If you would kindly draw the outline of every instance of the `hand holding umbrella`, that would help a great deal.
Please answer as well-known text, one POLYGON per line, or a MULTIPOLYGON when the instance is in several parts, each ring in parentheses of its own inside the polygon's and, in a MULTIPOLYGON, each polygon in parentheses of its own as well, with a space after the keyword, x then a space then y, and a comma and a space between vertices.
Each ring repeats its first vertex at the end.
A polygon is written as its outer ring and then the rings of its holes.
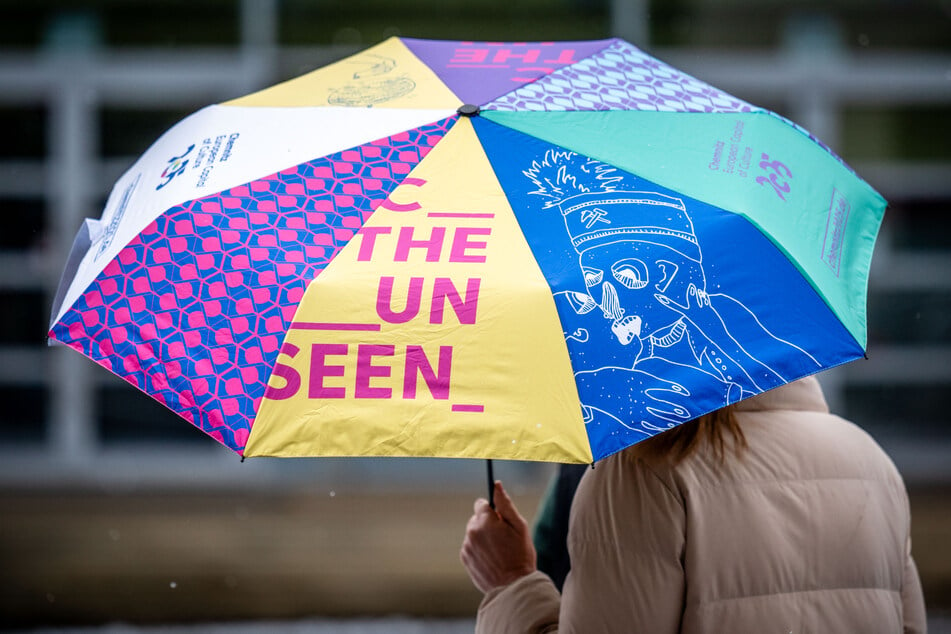
POLYGON ((494 487, 495 510, 491 508, 487 500, 480 498, 475 502, 473 515, 467 525, 466 535, 460 553, 460 558, 475 586, 484 593, 501 586, 507 585, 536 570, 536 554, 531 538, 531 530, 498 480, 494 487))

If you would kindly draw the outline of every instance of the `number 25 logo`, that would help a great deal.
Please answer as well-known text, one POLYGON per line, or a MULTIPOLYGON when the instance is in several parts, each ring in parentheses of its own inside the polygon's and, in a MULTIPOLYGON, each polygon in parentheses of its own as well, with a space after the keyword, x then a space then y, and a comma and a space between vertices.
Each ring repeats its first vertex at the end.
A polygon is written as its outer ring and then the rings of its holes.
POLYGON ((792 179, 793 175, 787 166, 778 160, 770 160, 769 154, 763 153, 759 165, 760 168, 768 173, 768 176, 757 176, 756 182, 765 186, 771 186, 779 198, 784 201, 786 200, 784 194, 791 192, 791 186, 785 179, 792 179))

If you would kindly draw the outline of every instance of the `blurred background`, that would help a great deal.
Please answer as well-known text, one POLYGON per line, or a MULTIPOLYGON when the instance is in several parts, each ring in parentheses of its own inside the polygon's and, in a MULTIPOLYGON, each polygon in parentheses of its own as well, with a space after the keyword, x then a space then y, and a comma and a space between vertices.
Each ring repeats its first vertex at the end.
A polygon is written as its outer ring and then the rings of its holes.
MULTIPOLYGON (((345 1, 341 0, 0 0, 0 496, 0 628, 128 624, 338 620, 334 632, 350 619, 382 619, 387 632, 414 622, 438 631, 467 631, 478 600, 456 555, 473 498, 484 493, 483 462, 424 460, 255 460, 245 463, 161 407, 70 350, 48 348, 45 341, 50 305, 66 255, 83 217, 98 217, 113 182, 165 129, 199 108, 296 76, 395 35, 442 39, 531 41, 623 37, 663 60, 745 100, 773 109, 810 129, 866 178, 890 203, 874 261, 869 300, 869 359, 821 375, 832 409, 862 425, 880 441, 906 477, 912 500, 914 548, 932 618, 951 612, 951 271, 951 4, 946 0, 486 0, 345 1)), ((532 515, 552 470, 548 465, 502 463, 495 474, 511 485, 525 513, 532 515)))

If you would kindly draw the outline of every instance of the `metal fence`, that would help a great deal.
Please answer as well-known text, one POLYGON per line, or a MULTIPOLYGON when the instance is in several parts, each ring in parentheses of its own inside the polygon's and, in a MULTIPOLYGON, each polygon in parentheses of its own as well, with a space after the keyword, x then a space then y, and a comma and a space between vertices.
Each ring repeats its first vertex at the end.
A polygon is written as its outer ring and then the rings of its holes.
MULTIPOLYGON (((275 43, 274 2, 243 2, 241 45, 228 50, 120 51, 70 44, 70 39, 31 54, 0 53, 0 107, 37 107, 44 115, 46 155, 35 159, 8 159, 0 161, 0 207, 11 198, 41 200, 46 219, 44 240, 29 249, 0 250, 0 293, 41 292, 49 304, 74 234, 83 217, 99 215, 100 201, 134 156, 105 156, 99 144, 104 109, 133 108, 146 112, 192 108, 250 92, 302 69, 319 67, 352 51, 345 48, 279 48, 275 43)), ((208 483, 268 482, 321 468, 342 478, 358 472, 338 461, 304 466, 293 461, 278 466, 271 462, 239 467, 233 455, 208 443, 183 446, 160 441, 115 447, 102 442, 94 396, 96 387, 116 380, 68 349, 46 347, 39 339, 34 345, 0 345, 0 388, 9 395, 40 386, 46 431, 37 442, 0 445, 0 484, 60 484, 106 480, 114 484, 178 482, 184 478, 208 483)), ((652 50, 658 57, 744 99, 780 110, 835 148, 841 145, 843 113, 851 106, 893 108, 951 106, 951 56, 922 53, 865 53, 859 57, 841 47, 824 23, 793 24, 783 45, 775 50, 737 51, 685 49, 652 50)), ((951 386, 951 344, 928 342, 876 342, 868 360, 821 375, 833 410, 848 412, 846 393, 854 386, 951 386)), ((887 224, 875 256, 871 294, 908 290, 951 294, 951 251, 911 251, 895 245, 887 224)), ((853 166, 894 204, 904 200, 951 201, 951 160, 912 161, 887 159, 853 166)), ((908 478, 951 479, 951 433, 922 441, 912 432, 882 436, 882 440, 908 478)), ((469 478, 464 469, 447 470, 437 461, 399 469, 404 476, 424 480, 436 472, 469 478)), ((934 412, 931 428, 939 428, 948 415, 946 407, 934 412)), ((389 466, 374 463, 370 469, 390 474, 389 466)))

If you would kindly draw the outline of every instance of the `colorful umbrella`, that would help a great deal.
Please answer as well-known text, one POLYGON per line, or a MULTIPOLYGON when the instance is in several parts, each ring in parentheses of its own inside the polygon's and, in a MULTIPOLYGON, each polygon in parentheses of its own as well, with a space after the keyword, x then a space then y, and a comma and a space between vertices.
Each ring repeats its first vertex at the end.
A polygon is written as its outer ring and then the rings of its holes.
POLYGON ((54 309, 49 338, 72 347, 131 383, 242 456, 439 456, 590 463, 698 415, 864 355, 867 273, 885 201, 814 137, 775 113, 750 105, 658 61, 623 40, 502 44, 393 38, 343 61, 248 96, 198 111, 167 132, 118 180, 100 221, 87 220, 79 234, 54 309))

